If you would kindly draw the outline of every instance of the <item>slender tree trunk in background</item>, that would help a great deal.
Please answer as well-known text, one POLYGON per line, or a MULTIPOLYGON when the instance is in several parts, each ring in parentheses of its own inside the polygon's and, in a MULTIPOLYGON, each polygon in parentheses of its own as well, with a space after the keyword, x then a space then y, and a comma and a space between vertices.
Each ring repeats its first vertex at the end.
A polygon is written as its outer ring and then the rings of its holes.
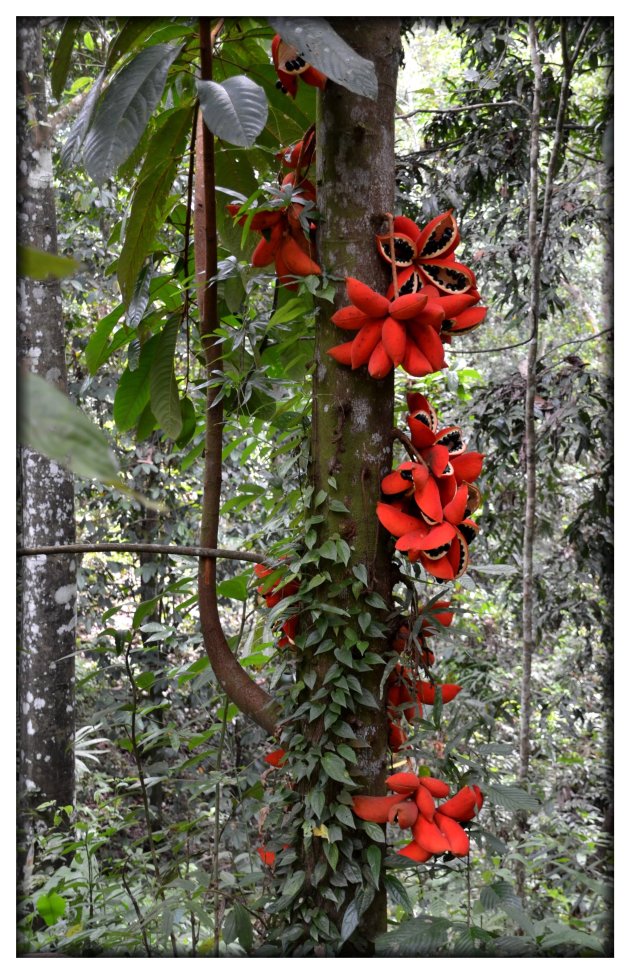
MULTIPOLYGON (((354 50, 375 64, 379 88, 377 100, 371 101, 330 82, 319 98, 317 134, 317 203, 321 216, 318 232, 318 250, 321 266, 334 275, 355 277, 383 293, 390 280, 375 248, 374 235, 387 229, 385 213, 393 211, 395 186, 394 169, 394 113, 400 42, 400 23, 398 18, 367 20, 334 20, 335 29, 354 50)), ((344 285, 339 283, 334 305, 320 303, 314 383, 311 454, 315 496, 320 489, 344 503, 350 514, 328 512, 319 543, 336 531, 355 548, 348 570, 338 567, 332 583, 350 573, 352 564, 366 565, 369 584, 389 603, 391 598, 392 576, 390 545, 375 515, 382 478, 391 469, 393 413, 393 373, 379 382, 368 377, 365 367, 355 372, 336 363, 325 351, 348 336, 329 322, 333 311, 348 303, 344 285), (336 489, 328 481, 332 477, 336 480, 336 489)), ((359 749, 356 775, 362 782, 366 793, 383 794, 388 761, 386 713, 366 709, 357 711, 355 730, 366 746, 359 749)), ((382 887, 362 920, 359 931, 371 939, 386 929, 386 896, 382 887)), ((335 659, 326 653, 304 660, 303 665, 323 675, 335 659)), ((379 688, 382 672, 377 668, 363 675, 363 686, 380 699, 379 688)), ((382 642, 372 648, 382 653, 382 642)))
POLYGON ((540 106, 541 68, 535 24, 530 19, 530 50, 534 72, 533 104, 530 119, 530 192, 529 223, 530 293, 529 324, 531 339, 528 350, 524 422, 526 494, 523 542, 523 605, 522 614, 523 636, 523 670, 521 692, 519 777, 524 784, 528 777, 530 750, 531 688, 531 666, 535 643, 533 550, 534 546, 536 510, 536 436, 534 406, 536 391, 536 369, 538 349, 540 282, 540 255, 538 241, 538 166, 540 131, 540 106))
MULTIPOLYGON (((541 97, 543 78, 536 19, 529 18, 529 45, 533 71, 533 90, 530 120, 530 199, 528 229, 528 244, 530 269, 529 322, 531 338, 527 359, 524 435, 526 498, 524 517, 523 552, 522 612, 523 628, 523 663, 519 739, 519 781, 525 787, 529 776, 531 749, 531 721, 532 699, 531 676, 536 634, 535 615, 535 592, 534 547, 536 524, 536 439, 535 416, 536 379, 541 292, 541 267, 546 247, 551 219, 553 192, 565 135, 564 127, 571 94, 571 81, 576 63, 586 39, 592 21, 586 17, 571 53, 569 46, 569 26, 566 18, 560 24, 560 44, 562 63, 561 83, 557 104, 554 134, 546 164, 542 209, 539 217, 539 192, 541 113, 541 97)), ((524 894, 525 875, 524 862, 517 865, 517 887, 520 897, 524 894)), ((525 832, 527 813, 519 812, 517 816, 518 831, 525 832)))
MULTIPOLYGON (((72 805, 74 797, 74 661, 76 609, 76 558, 70 554, 53 558, 39 557, 25 559, 22 566, 21 646, 19 659, 20 785, 22 824, 27 827, 28 809, 46 800, 72 805)), ((55 254, 57 243, 55 204, 52 182, 52 161, 47 126, 41 34, 37 19, 18 20, 18 243, 55 254)), ((74 542, 74 497, 72 477, 56 463, 25 447, 20 450, 20 487, 22 507, 22 544, 28 546, 74 542)), ((59 281, 38 281, 22 277, 18 280, 18 356, 20 369, 34 372, 66 391, 65 339, 59 281)))
MULTIPOLYGON (((145 602, 155 598, 158 592, 160 577, 155 562, 156 556, 151 552, 140 552, 140 601, 145 602)), ((163 662, 163 642, 149 642, 151 633, 142 633, 143 650, 143 667, 154 672, 162 670, 163 662)), ((140 538, 150 544, 160 536, 160 517, 158 511, 148 507, 143 510, 140 526, 140 538)), ((154 432, 147 443, 150 464, 142 488, 147 497, 151 497, 153 487, 157 479, 153 465, 153 453, 159 449, 159 435, 154 432)), ((157 822, 161 825, 163 797, 163 783, 159 781, 148 788, 151 804, 155 807, 157 822)), ((157 707, 163 700, 162 692, 165 686, 164 678, 160 677, 149 687, 149 696, 153 705, 157 707)), ((164 755, 163 743, 153 748, 147 758, 151 763, 161 762, 164 755)), ((144 622, 162 622, 159 602, 149 616, 145 617, 144 622)), ((164 727, 164 710, 155 710, 151 717, 160 727, 164 727)))
MULTIPOLYGON (((538 236, 538 197, 539 175, 541 66, 534 18, 529 21, 529 39, 534 78, 532 107, 530 118, 530 197, 528 231, 530 274, 529 320, 530 341, 527 362, 524 419, 524 442, 526 495, 524 517, 522 569, 522 627, 523 631, 521 692, 519 738, 519 779, 523 787, 527 785, 531 745, 531 682, 532 660, 535 648, 534 590, 535 582, 533 561, 536 513, 536 436, 534 407, 536 392, 536 372, 538 349, 540 282, 540 254, 538 236)), ((517 863, 516 884, 519 895, 524 897, 525 871, 523 863, 517 863)), ((517 813, 517 831, 523 834, 528 819, 524 813, 517 813)))

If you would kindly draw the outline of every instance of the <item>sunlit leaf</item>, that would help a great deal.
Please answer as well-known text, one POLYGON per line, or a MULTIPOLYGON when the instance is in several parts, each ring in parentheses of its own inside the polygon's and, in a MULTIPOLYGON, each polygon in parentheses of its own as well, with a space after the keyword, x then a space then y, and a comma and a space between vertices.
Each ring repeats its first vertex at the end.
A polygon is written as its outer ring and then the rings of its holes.
POLYGON ((268 108, 266 96, 263 88, 245 76, 240 75, 228 78, 220 84, 212 81, 197 81, 197 87, 202 114, 208 129, 220 138, 234 145, 250 148, 264 127, 267 119, 268 108))
POLYGON ((142 136, 150 117, 162 96, 168 71, 181 49, 164 43, 145 48, 131 60, 112 80, 99 103, 83 144, 83 161, 90 176, 99 184, 104 182, 128 157, 142 136))

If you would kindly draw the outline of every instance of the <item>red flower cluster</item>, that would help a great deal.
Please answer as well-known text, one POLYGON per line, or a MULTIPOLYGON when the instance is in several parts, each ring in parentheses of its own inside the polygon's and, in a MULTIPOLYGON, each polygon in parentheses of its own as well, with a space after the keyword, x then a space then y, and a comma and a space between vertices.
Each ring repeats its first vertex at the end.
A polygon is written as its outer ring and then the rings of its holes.
POLYGON ((377 235, 377 245, 380 255, 389 263, 400 269, 398 280, 401 293, 417 292, 425 284, 434 285, 440 292, 452 295, 473 292, 479 300, 474 273, 470 268, 455 261, 454 252, 460 241, 459 228, 450 210, 434 218, 424 229, 420 229, 411 219, 403 216, 395 217, 393 221, 393 254, 392 249, 392 234, 377 235))
POLYGON ((301 52, 281 39, 280 35, 275 35, 271 44, 272 59, 279 79, 276 85, 281 90, 295 98, 297 91, 297 81, 299 76, 307 84, 323 89, 327 80, 326 76, 306 62, 301 52))
MULTIPOLYGON (((267 209, 260 210, 253 215, 250 225, 252 229, 260 233, 262 238, 253 252, 251 264, 255 267, 264 267, 273 262, 280 282, 290 290, 296 290, 298 285, 294 278, 311 274, 321 274, 321 269, 314 259, 315 249, 314 238, 315 224, 308 222, 308 236, 303 225, 305 204, 314 202, 316 191, 312 183, 306 179, 297 180, 295 172, 289 172, 282 181, 282 188, 293 188, 288 204, 286 193, 280 193, 276 204, 267 209)), ((241 209, 240 204, 229 204, 227 208, 231 215, 238 216, 241 209)), ((241 226, 248 220, 248 214, 244 213, 237 218, 241 226)))
MULTIPOLYGON (((296 594, 299 588, 298 580, 293 580, 283 586, 280 581, 270 587, 269 583, 258 586, 257 591, 264 599, 268 607, 272 608, 283 599, 296 594)), ((281 627, 284 636, 280 638, 277 644, 279 648, 294 644, 298 626, 298 615, 287 618, 281 627)), ((260 564, 256 564, 254 570, 258 578, 265 579, 275 571, 260 564)))
POLYGON ((389 796, 354 796, 353 809, 358 818, 383 824, 389 822, 412 830, 413 841, 397 852, 415 862, 425 862, 433 855, 439 855, 447 852, 457 856, 467 856, 469 849, 469 838, 460 823, 470 821, 481 808, 483 803, 483 795, 478 786, 464 786, 451 798, 436 807, 435 799, 446 798, 450 790, 446 783, 436 778, 418 776, 409 772, 400 772, 389 777, 385 784, 396 794, 389 796))
POLYGON ((443 346, 439 336, 439 326, 445 314, 436 301, 430 302, 424 293, 402 295, 391 301, 355 278, 346 278, 346 289, 351 305, 342 308, 333 315, 332 322, 340 328, 358 332, 353 340, 333 347, 327 351, 335 360, 354 369, 367 364, 370 377, 382 379, 397 365, 401 365, 410 375, 423 376, 441 369, 445 366, 443 346))
POLYGON ((384 478, 381 485, 384 494, 395 499, 377 504, 377 515, 383 526, 397 538, 396 549, 407 553, 410 561, 420 561, 426 571, 438 579, 451 580, 463 574, 467 570, 469 554, 468 547, 478 532, 477 524, 469 517, 480 504, 480 491, 471 483, 480 475, 484 455, 474 452, 466 452, 461 430, 454 426, 438 430, 437 415, 425 397, 419 393, 410 393, 407 398, 410 411, 408 420, 417 460, 405 462, 384 478))
POLYGON ((479 292, 448 295, 441 294, 435 286, 428 286, 396 296, 392 284, 385 297, 354 278, 346 278, 346 291, 351 304, 338 310, 330 319, 338 328, 357 332, 353 340, 330 348, 328 352, 335 360, 354 369, 367 364, 369 375, 377 379, 383 378, 396 366, 400 365, 410 375, 421 377, 446 368, 443 343, 450 343, 453 334, 471 329, 483 319, 487 309, 470 307, 479 300, 479 292))

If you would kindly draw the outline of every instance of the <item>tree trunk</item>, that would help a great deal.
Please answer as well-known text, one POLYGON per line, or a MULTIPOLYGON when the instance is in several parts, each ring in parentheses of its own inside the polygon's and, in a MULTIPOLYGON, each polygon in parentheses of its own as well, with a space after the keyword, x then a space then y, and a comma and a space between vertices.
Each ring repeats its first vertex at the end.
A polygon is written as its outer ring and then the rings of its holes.
MULTIPOLYGON (((20 769, 21 809, 28 832, 27 811, 47 799, 61 805, 72 804, 74 796, 74 663, 76 608, 76 559, 72 554, 51 558, 42 556, 25 559, 22 568, 21 642, 19 659, 20 769)), ((55 254, 57 242, 51 154, 47 126, 41 34, 37 19, 18 20, 18 243, 55 254)), ((62 544, 74 542, 74 501, 72 477, 57 464, 26 447, 19 450, 22 545, 62 544)), ((39 281, 20 276, 18 295, 18 357, 21 370, 31 370, 66 391, 65 340, 60 288, 57 280, 39 281)))
MULTIPOLYGON (((401 27, 397 18, 368 20, 335 20, 335 29, 354 50, 375 64, 379 89, 375 102, 330 82, 320 97, 317 130, 317 200, 321 218, 318 231, 318 251, 321 266, 336 277, 355 277, 383 294, 389 282, 385 268, 377 253, 373 237, 387 229, 386 213, 393 211, 395 186, 394 165, 394 114, 401 27)), ((329 510, 320 534, 320 544, 337 531, 354 549, 348 569, 333 564, 332 585, 350 573, 353 565, 365 565, 369 587, 390 603, 392 586, 391 552, 388 537, 375 517, 381 479, 391 470, 393 414, 393 373, 378 382, 368 376, 366 367, 356 371, 335 363, 326 350, 349 336, 330 323, 331 313, 348 303, 344 285, 338 284, 334 305, 320 302, 314 384, 311 455, 314 496, 321 490, 348 507, 349 515, 329 510)), ((364 745, 357 750, 358 763, 352 775, 363 783, 366 794, 384 794, 388 760, 386 715, 384 707, 379 711, 360 707, 349 719, 364 745)), ((362 919, 358 933, 370 941, 386 929, 386 895, 382 886, 362 919)), ((361 675, 361 685, 378 699, 382 668, 376 667, 361 675)), ((326 652, 303 662, 323 676, 336 658, 326 652)), ((383 642, 372 640, 371 649, 383 653, 383 642)), ((343 952, 355 953, 352 939, 343 952)), ((330 601, 322 589, 322 602, 330 601)))

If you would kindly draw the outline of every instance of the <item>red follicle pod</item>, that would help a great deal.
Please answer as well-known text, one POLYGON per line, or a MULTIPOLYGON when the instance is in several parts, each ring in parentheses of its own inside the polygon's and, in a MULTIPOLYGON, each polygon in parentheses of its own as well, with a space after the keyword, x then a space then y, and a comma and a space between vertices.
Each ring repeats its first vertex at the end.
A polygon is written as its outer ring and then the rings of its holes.
POLYGON ((393 806, 390 810, 388 816, 388 822, 397 824, 401 828, 408 828, 413 826, 418 816, 418 806, 413 802, 407 800, 393 806))
POLYGON ((433 821, 435 810, 435 803, 433 797, 428 789, 422 785, 422 778, 415 794, 415 801, 419 811, 428 821, 433 821))
POLYGON ((389 312, 389 301, 382 295, 376 292, 364 283, 349 276, 346 280, 346 289, 348 297, 352 304, 364 313, 370 317, 381 318, 385 317, 389 312))
POLYGON ((375 379, 381 379, 386 377, 393 368, 393 362, 387 353, 382 341, 379 341, 371 355, 368 364, 368 371, 371 377, 375 379))
POLYGON ((480 795, 482 803, 483 797, 478 789, 479 795, 472 786, 464 786, 451 798, 440 806, 437 810, 441 815, 445 815, 458 821, 468 821, 473 818, 480 807, 480 795))
POLYGON ((468 855, 469 849, 469 838, 464 829, 462 829, 458 822, 451 818, 436 811, 435 818, 436 823, 441 832, 445 835, 449 844, 449 851, 456 856, 464 856, 468 855))
POLYGON ((412 828, 414 840, 423 848, 434 854, 439 854, 448 851, 448 841, 446 837, 439 829, 434 821, 430 821, 420 814, 412 828))
POLYGON ((424 776, 420 778, 420 784, 429 791, 432 796, 436 798, 443 798, 449 795, 450 789, 449 785, 441 780, 430 776, 424 776))
POLYGON ((420 259, 429 259, 433 260, 450 256, 456 248, 460 240, 459 230, 451 209, 435 217, 421 232, 417 242, 417 247, 420 259))
POLYGON ((405 857, 415 862, 423 863, 432 857, 432 853, 420 846, 416 841, 413 841, 401 849, 397 850, 397 854, 405 857))
POLYGON ((385 784, 389 789, 401 794, 414 792, 420 783, 421 779, 413 773, 409 772, 399 772, 387 777, 385 784))
POLYGON ((390 810, 395 806, 400 804, 401 800, 400 795, 397 794, 392 796, 353 796, 353 810, 356 815, 363 820, 383 824, 388 821, 390 810))

